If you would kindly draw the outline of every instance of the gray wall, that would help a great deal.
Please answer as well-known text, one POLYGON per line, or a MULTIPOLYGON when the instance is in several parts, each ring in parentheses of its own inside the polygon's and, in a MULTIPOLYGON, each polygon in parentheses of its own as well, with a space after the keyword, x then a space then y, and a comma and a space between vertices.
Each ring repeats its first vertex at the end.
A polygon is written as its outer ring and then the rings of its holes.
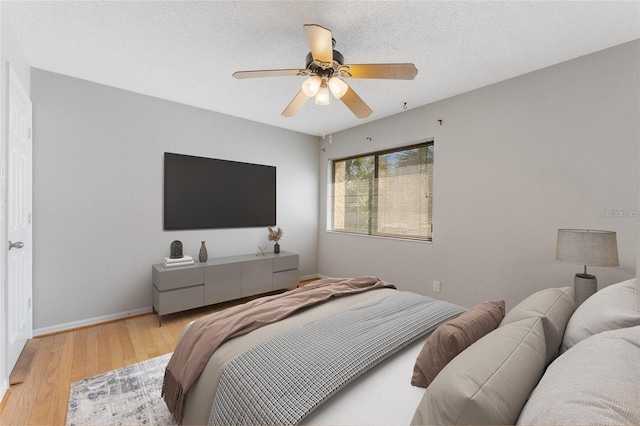
POLYGON ((284 232, 281 249, 300 253, 300 276, 314 275, 317 271, 317 246, 319 151, 318 138, 93 83, 37 69, 32 69, 32 98, 34 109, 34 330, 35 334, 148 310, 151 305, 151 266, 169 254, 170 243, 177 239, 183 242, 185 253, 197 258, 201 239, 206 241, 210 258, 256 252, 258 245, 272 247, 265 228, 227 230, 163 231, 162 218, 163 194, 163 151, 277 166, 277 219, 284 232))
POLYGON ((284 229, 283 249, 301 253, 301 274, 334 276, 377 275, 406 289, 467 305, 491 298, 505 298, 510 306, 537 289, 570 284, 579 266, 560 263, 554 260, 556 229, 568 227, 606 229, 618 232, 621 267, 588 269, 599 277, 600 287, 635 276, 639 234, 639 218, 604 216, 603 209, 632 209, 640 205, 639 186, 640 44, 639 40, 333 135, 333 143, 304 135, 34 69, 32 73, 32 97, 34 104, 34 325, 36 333, 145 310, 150 304, 149 286, 150 264, 159 262, 173 239, 183 240, 187 252, 196 255, 200 240, 207 240, 210 256, 255 252, 257 245, 268 245, 263 229, 162 232, 162 152, 169 151, 278 166, 278 222, 284 229), (434 240, 433 244, 326 233, 327 163, 330 159, 404 144, 427 138, 435 138, 434 240), (432 280, 442 280, 441 294, 431 292, 432 280))
POLYGON ((621 266, 614 268, 588 268, 597 276, 601 287, 635 276, 639 234, 638 217, 614 217, 602 215, 605 209, 632 210, 639 206, 640 40, 580 58, 333 135, 331 144, 325 138, 320 162, 321 178, 319 269, 322 274, 332 276, 376 275, 400 287, 468 306, 483 300, 505 298, 509 307, 538 289, 572 285, 574 273, 581 271, 581 266, 561 263, 554 260, 557 228, 587 228, 617 231, 621 266), (432 244, 331 233, 326 232, 327 188, 327 162, 332 159, 408 143, 428 138, 435 139, 434 188, 434 235, 432 244), (442 293, 432 291, 432 280, 442 281, 442 293))

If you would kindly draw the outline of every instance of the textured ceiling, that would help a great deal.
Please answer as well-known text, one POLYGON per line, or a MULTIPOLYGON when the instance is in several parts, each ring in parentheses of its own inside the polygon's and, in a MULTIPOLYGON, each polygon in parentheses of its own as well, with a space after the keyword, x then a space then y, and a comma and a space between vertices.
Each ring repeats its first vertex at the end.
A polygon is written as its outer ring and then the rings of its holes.
POLYGON ((632 40, 640 38, 640 2, 540 2, 306 1, 115 2, 71 1, 2 1, 31 66, 312 135, 336 132, 403 111, 403 103, 410 109, 632 40), (302 26, 308 22, 330 28, 346 63, 414 62, 419 72, 414 81, 348 79, 348 83, 374 111, 366 120, 358 120, 340 101, 333 98, 330 107, 317 106, 310 100, 296 117, 286 118, 280 114, 299 89, 304 77, 288 77, 236 80, 230 76, 237 70, 303 68, 309 48, 302 26))

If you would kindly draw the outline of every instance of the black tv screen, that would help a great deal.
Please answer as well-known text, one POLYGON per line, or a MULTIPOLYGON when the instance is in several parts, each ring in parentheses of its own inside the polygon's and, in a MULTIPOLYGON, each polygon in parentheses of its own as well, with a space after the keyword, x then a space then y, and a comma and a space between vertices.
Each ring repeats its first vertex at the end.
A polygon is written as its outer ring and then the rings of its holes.
POLYGON ((272 226, 276 224, 276 167, 217 159, 199 157, 165 152, 164 157, 164 230, 219 228, 234 228, 272 226))

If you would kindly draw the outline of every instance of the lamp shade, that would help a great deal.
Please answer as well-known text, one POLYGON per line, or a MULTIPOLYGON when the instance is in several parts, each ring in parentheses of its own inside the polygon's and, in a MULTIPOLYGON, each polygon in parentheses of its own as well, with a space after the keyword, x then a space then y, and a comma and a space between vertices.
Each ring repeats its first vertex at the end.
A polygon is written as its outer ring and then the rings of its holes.
POLYGON ((306 96, 311 97, 315 96, 320 88, 322 80, 319 76, 312 76, 305 80, 302 84, 302 89, 306 96))
POLYGON ((323 80, 315 98, 315 104, 325 106, 330 104, 330 96, 329 89, 325 80, 323 80))
POLYGON ((564 262, 589 266, 609 267, 619 265, 616 233, 612 231, 591 230, 581 229, 558 229, 557 241, 556 259, 564 262))
POLYGON ((342 79, 335 77, 331 77, 328 81, 328 85, 331 91, 336 98, 342 98, 347 91, 349 87, 342 79))

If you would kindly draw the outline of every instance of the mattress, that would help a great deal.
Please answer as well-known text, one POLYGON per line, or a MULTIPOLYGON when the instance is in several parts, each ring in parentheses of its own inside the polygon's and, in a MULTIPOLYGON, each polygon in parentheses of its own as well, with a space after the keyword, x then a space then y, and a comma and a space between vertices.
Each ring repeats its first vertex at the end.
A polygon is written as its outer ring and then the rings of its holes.
POLYGON ((353 381, 303 420, 302 424, 311 425, 409 425, 416 409, 426 390, 410 384, 416 359, 427 338, 427 335, 406 347, 396 354, 374 367, 366 373, 353 381))

